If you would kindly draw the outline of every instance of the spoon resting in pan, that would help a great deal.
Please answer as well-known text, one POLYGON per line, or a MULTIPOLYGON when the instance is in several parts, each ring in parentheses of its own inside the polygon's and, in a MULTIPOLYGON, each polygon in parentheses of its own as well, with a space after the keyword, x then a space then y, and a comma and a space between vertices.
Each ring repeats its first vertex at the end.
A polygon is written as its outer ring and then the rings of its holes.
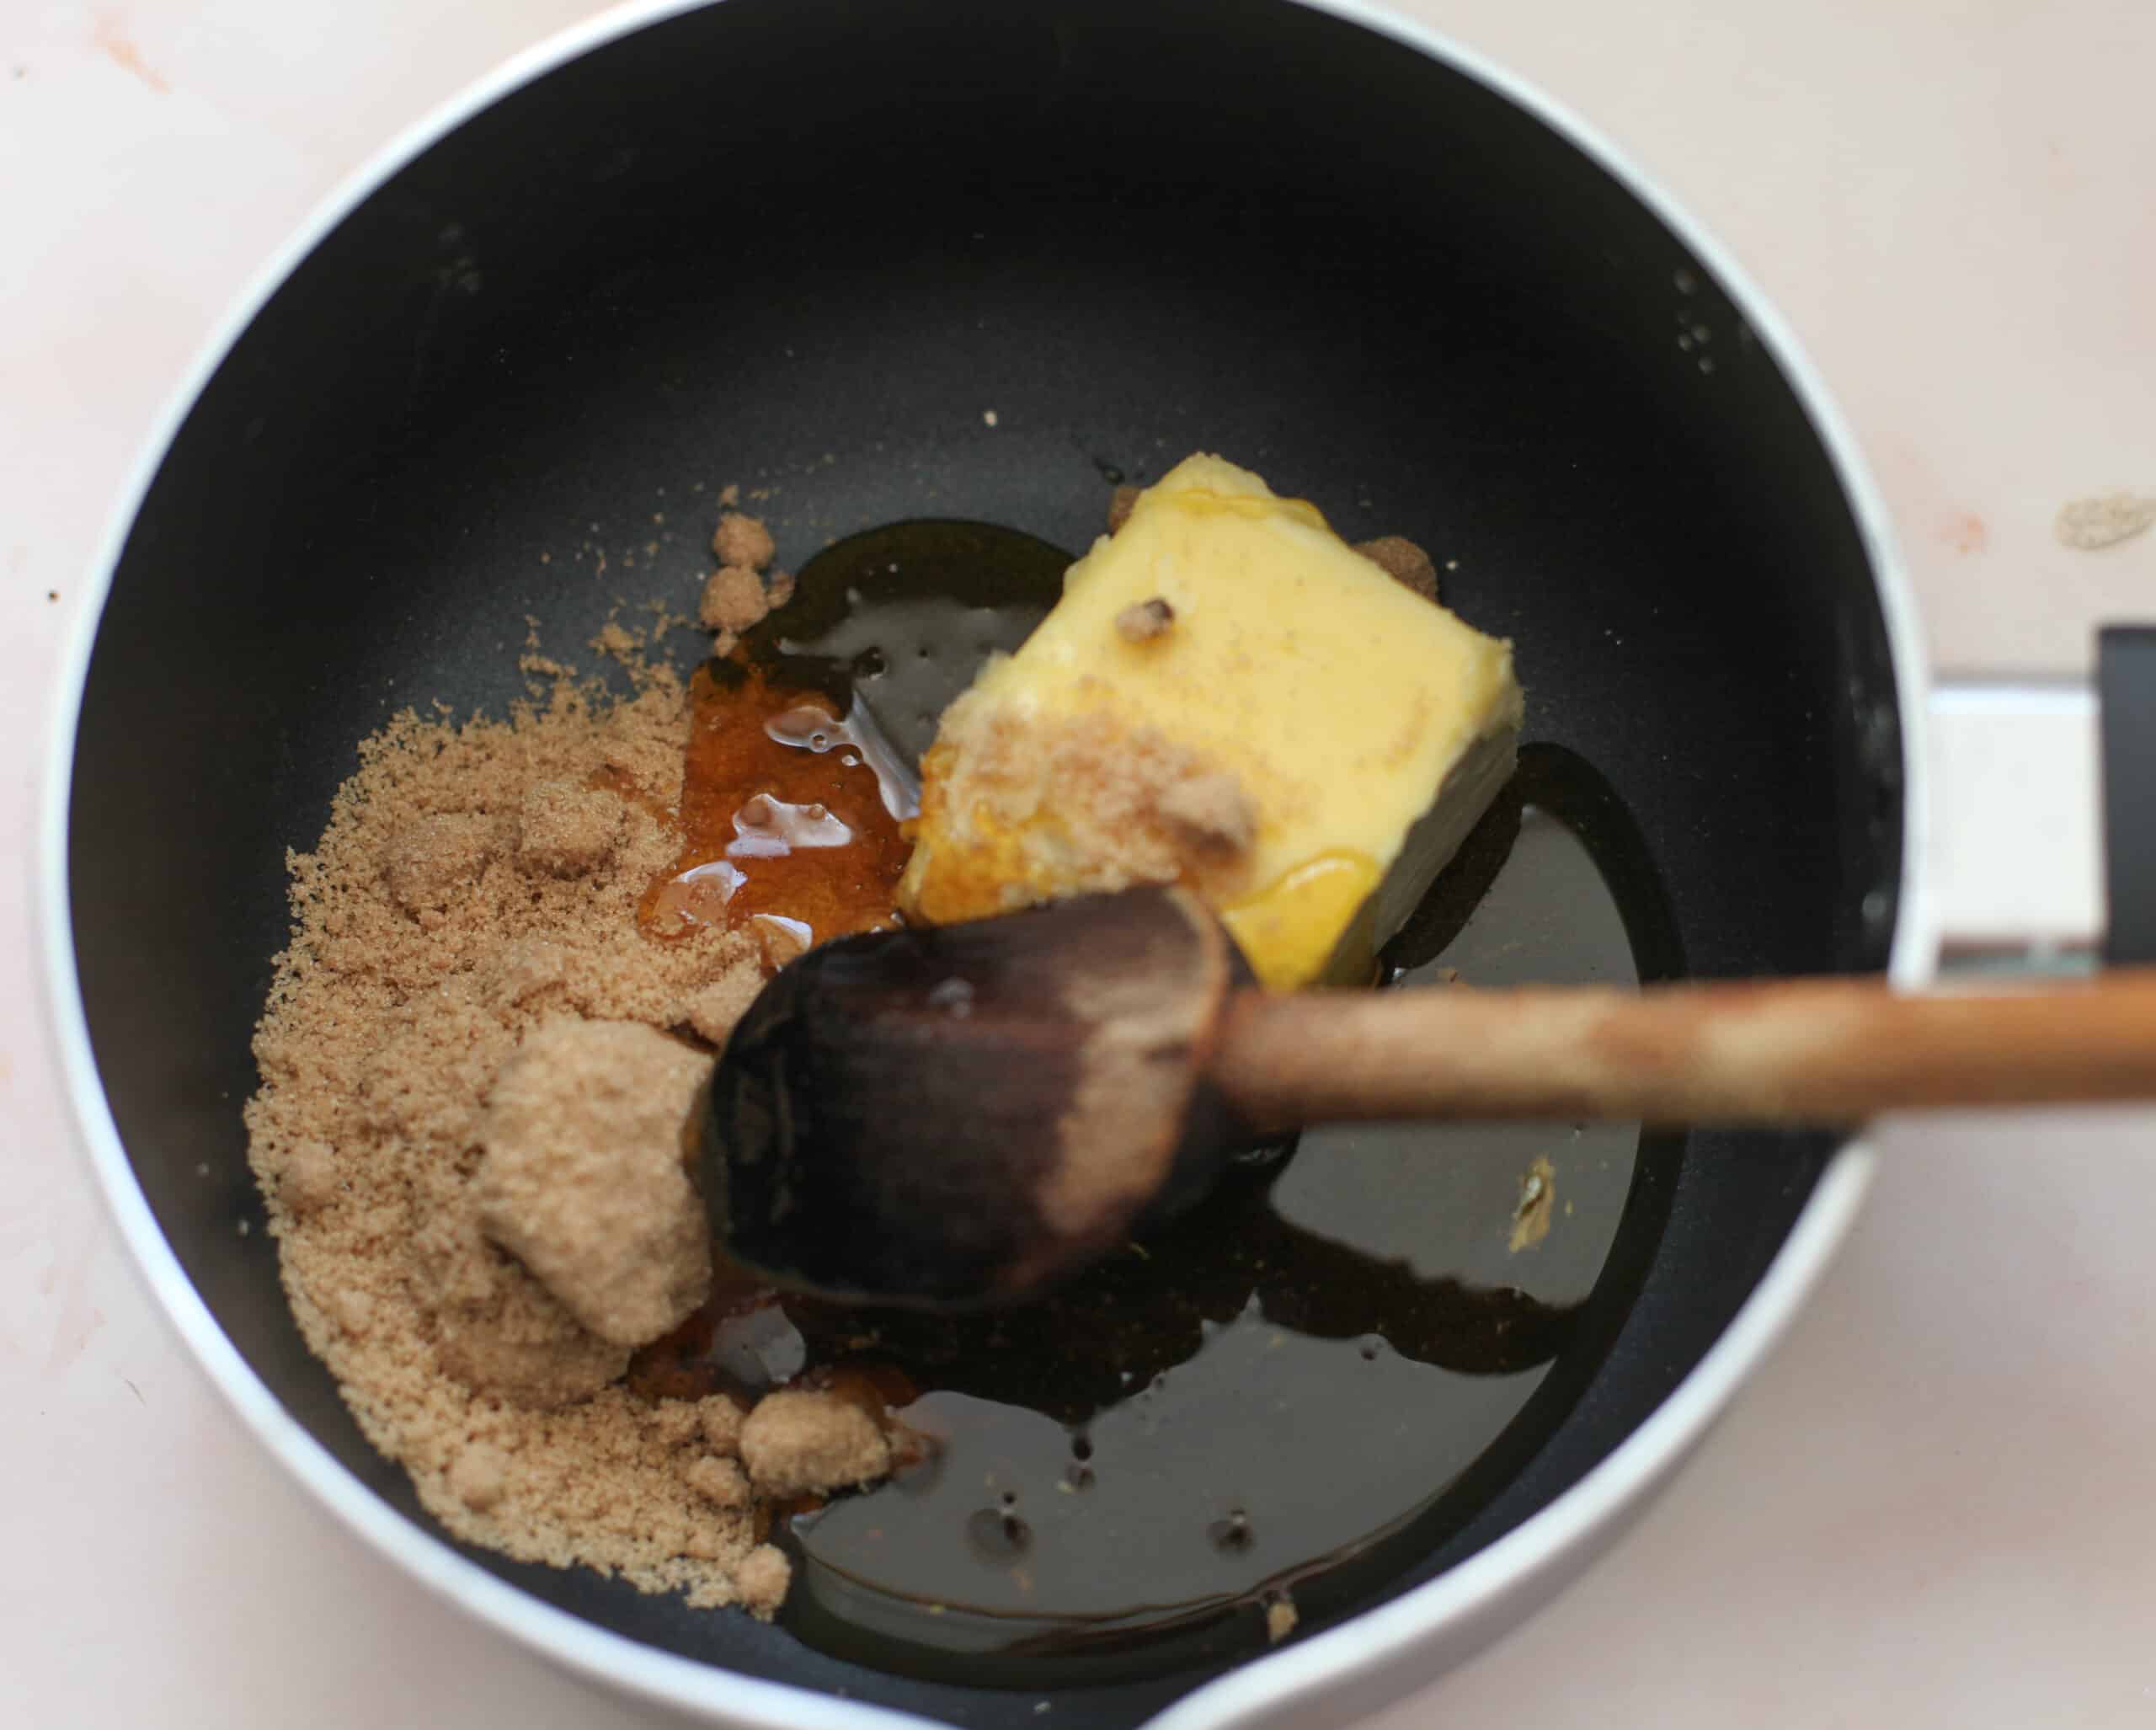
POLYGON ((720 1243, 782 1283, 854 1300, 952 1308, 1020 1300, 1044 1289, 1205 1192, 1237 1150, 1307 1124, 1366 1119, 1623 1119, 1659 1124, 1840 1124, 1893 1111, 2156 1097, 2156 970, 2120 969, 2086 984, 1909 996, 1860 977, 1688 983, 1628 990, 1586 987, 1263 992, 1215 918, 1186 890, 1149 888, 1073 899, 1001 918, 851 937, 815 949, 773 979, 734 1032, 713 1076, 702 1129, 702 1188, 720 1243))

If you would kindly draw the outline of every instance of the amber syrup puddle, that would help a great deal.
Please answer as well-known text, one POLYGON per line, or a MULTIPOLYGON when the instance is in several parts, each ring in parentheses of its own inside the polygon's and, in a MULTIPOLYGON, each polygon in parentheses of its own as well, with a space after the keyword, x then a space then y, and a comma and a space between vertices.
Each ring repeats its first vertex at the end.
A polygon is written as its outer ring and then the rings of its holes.
POLYGON ((755 930, 759 921, 776 921, 806 945, 890 924, 895 888, 910 850, 887 799, 886 782, 825 692, 787 683, 770 668, 751 664, 739 648, 731 660, 710 662, 695 672, 690 685, 691 725, 677 821, 683 843, 675 865, 646 890, 638 916, 646 934, 665 942, 709 926, 755 930))

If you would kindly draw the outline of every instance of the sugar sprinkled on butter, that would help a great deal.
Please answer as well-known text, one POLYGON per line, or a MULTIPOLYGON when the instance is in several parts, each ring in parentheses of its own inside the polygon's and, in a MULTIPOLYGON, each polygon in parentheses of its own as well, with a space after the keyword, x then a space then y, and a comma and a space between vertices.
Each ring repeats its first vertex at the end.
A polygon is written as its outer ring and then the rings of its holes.
POLYGON ((991 914, 1062 894, 1175 879, 1190 883, 1221 915, 1261 978, 1275 987, 1367 977, 1378 946, 1399 926, 1509 774, 1522 708, 1508 644, 1476 631, 1338 538, 1311 504, 1275 495, 1259 477, 1214 457, 1195 456, 1137 498, 1126 521, 1070 570, 1063 600, 1015 655, 993 661, 948 713, 924 763, 921 828, 899 896, 909 916, 937 922, 991 914))

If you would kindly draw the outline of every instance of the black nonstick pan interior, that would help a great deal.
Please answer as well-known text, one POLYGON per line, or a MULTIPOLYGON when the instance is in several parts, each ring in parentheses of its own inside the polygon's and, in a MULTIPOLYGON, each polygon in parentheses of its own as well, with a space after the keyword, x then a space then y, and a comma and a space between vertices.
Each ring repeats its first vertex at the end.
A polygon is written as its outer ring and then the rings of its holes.
MULTIPOLYGON (((531 613, 550 646, 580 643, 621 596, 694 593, 695 537, 627 570, 652 515, 728 479, 770 487, 782 562, 797 565, 833 537, 913 515, 982 518, 1079 549, 1098 531, 1108 478, 1150 479, 1191 449, 1219 450, 1325 507, 1348 538, 1402 531, 1439 553, 1449 603, 1518 646, 1534 740, 1591 763, 1625 841, 1650 863, 1673 949, 1699 974, 1859 970, 1884 964, 1902 848, 1899 734, 1886 638, 1864 549, 1831 464, 1783 376, 1705 268, 1604 169, 1475 80, 1355 24, 1272 0, 729 0, 647 28, 542 77, 456 130, 378 189, 306 259, 238 342, 178 435, 126 545, 96 643, 75 760, 69 866, 81 980, 99 1068, 146 1196, 203 1298, 262 1379, 355 1474, 422 1525, 409 1487, 365 1444, 289 1319, 246 1169, 238 1106, 255 1085, 248 1038, 285 927, 282 853, 317 836, 358 739, 408 701, 500 710, 522 689, 513 649, 531 613)), ((1316 1615, 1342 1616, 1444 1568, 1545 1506, 1630 1434, 1710 1347, 1778 1250, 1833 1148, 1822 1137, 1700 1134, 1648 1163, 1639 1204, 1652 1215, 1524 1450, 1476 1481, 1470 1503, 1316 1615)), ((1042 1693, 907 1679, 814 1653, 778 1629, 472 1552, 525 1590, 638 1639, 733 1668, 973 1725, 1033 1724, 1042 1693)), ((1251 1648, 1196 1646, 1163 1674, 1054 1694, 1055 1724, 1131 1725, 1251 1648)))

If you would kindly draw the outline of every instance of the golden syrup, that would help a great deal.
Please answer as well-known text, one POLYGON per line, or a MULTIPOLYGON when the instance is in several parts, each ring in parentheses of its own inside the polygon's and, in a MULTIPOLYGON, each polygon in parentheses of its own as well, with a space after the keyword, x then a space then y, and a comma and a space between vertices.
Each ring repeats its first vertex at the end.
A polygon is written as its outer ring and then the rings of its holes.
POLYGON ((663 941, 711 923, 737 929, 769 920, 806 944, 886 925, 892 917, 893 893, 908 852, 883 773, 824 692, 788 685, 770 668, 736 660, 707 664, 691 680, 691 722, 679 814, 683 849, 672 868, 647 891, 638 916, 645 932, 663 941))

